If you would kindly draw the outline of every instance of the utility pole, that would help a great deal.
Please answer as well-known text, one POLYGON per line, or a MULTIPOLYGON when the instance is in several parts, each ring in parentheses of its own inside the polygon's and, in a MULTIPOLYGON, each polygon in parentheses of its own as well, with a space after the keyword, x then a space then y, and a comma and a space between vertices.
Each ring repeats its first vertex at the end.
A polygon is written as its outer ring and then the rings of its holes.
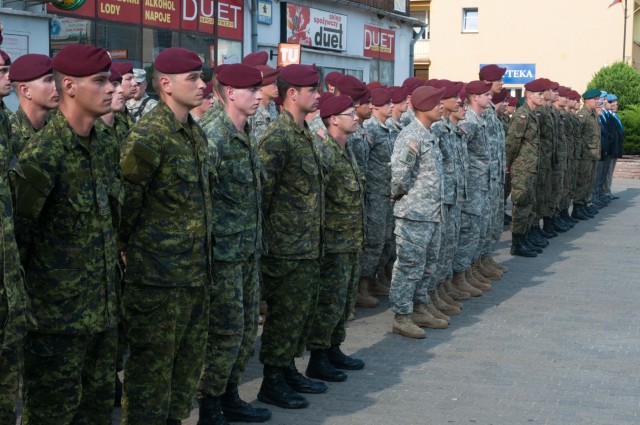
POLYGON ((626 54, 626 42, 627 22, 627 17, 628 19, 627 11, 627 0, 625 0, 624 9, 624 19, 623 40, 623 52, 622 59, 623 63, 626 63, 626 58, 625 60, 626 54))

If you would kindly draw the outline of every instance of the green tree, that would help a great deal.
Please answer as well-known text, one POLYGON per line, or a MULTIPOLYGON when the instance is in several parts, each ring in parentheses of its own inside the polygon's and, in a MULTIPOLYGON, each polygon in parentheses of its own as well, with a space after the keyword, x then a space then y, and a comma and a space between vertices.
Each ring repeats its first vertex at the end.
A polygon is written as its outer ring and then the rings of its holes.
POLYGON ((595 88, 614 94, 618 97, 618 102, 620 110, 625 109, 631 105, 640 105, 640 73, 629 65, 623 62, 617 62, 611 65, 601 68, 593 77, 591 81, 588 85, 588 89, 595 88))
POLYGON ((625 130, 624 151, 624 155, 640 155, 640 105, 631 105, 618 113, 620 119, 623 124, 625 130))

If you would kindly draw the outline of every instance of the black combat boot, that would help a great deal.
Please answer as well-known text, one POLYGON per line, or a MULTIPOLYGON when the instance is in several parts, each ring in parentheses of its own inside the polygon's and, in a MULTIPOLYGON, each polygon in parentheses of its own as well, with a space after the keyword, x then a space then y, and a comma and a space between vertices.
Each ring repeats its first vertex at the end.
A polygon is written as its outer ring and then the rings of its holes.
POLYGON ((293 409, 303 408, 307 407, 309 403, 306 399, 291 388, 285 380, 284 373, 284 368, 264 365, 263 374, 263 381, 257 397, 262 402, 275 405, 282 408, 293 409))
POLYGON ((511 255, 517 256, 530 257, 536 257, 537 253, 529 249, 527 245, 523 243, 524 235, 512 233, 512 238, 511 255))
POLYGON ((229 425, 229 423, 222 412, 220 404, 220 397, 205 396, 199 399, 198 398, 199 408, 199 419, 196 425, 229 425))
POLYGON ((589 219, 590 217, 585 214, 582 210, 582 206, 583 205, 574 203, 572 209, 571 216, 573 219, 585 221, 589 219))
POLYGON ((524 235, 523 244, 526 248, 537 253, 542 253, 543 251, 542 246, 536 245, 541 242, 539 242, 532 230, 528 230, 530 231, 524 235))
POLYGON ((241 399, 238 393, 238 389, 237 384, 228 383, 225 392, 220 398, 220 406, 225 418, 231 422, 247 422, 256 423, 268 421, 271 417, 271 412, 265 408, 255 408, 241 399))
POLYGON ((325 349, 317 349, 311 351, 310 359, 306 371, 306 375, 311 378, 318 379, 330 382, 341 382, 346 380, 348 376, 343 372, 337 369, 330 363, 325 349))
POLYGON ((553 238, 553 234, 548 233, 540 227, 539 223, 536 223, 532 228, 533 231, 535 235, 539 236, 545 239, 549 239, 553 238))
POLYGON ((360 370, 364 368, 365 364, 362 360, 351 357, 347 355, 342 352, 339 345, 332 345, 328 350, 327 354, 329 361, 334 367, 338 369, 349 370, 360 370))
POLYGON ((561 218, 562 216, 565 220, 566 221, 573 223, 574 225, 580 221, 579 219, 571 217, 568 211, 568 208, 566 208, 561 211, 561 218))
POLYGON ((532 244, 537 247, 543 248, 548 247, 549 243, 548 239, 543 236, 543 231, 538 225, 534 225, 529 231, 527 235, 526 240, 532 244))
POLYGON ((555 231, 552 220, 550 217, 544 217, 543 220, 543 231, 551 235, 551 237, 555 237, 559 234, 555 231))
POLYGON ((326 392, 328 389, 327 385, 322 382, 314 381, 306 377, 299 372, 296 367, 293 360, 284 370, 284 375, 286 383, 294 390, 300 393, 318 394, 326 392))
POLYGON ((115 378, 115 382, 114 403, 114 407, 121 407, 122 391, 122 383, 119 378, 119 377, 116 371, 115 378))
POLYGON ((568 231, 570 228, 570 226, 564 223, 557 214, 551 219, 552 223, 553 229, 560 233, 564 233, 568 231))

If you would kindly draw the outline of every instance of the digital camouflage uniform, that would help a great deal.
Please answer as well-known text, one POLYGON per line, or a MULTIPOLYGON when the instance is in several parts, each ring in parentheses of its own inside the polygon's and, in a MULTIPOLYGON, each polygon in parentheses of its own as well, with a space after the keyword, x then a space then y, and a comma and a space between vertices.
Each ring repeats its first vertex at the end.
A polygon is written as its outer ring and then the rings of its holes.
POLYGON ((348 147, 343 148, 330 135, 322 141, 322 162, 326 181, 325 190, 325 226, 324 255, 320 263, 319 292, 317 310, 307 338, 307 348, 311 350, 328 348, 332 345, 340 345, 346 338, 345 324, 354 306, 360 274, 359 255, 364 243, 364 212, 363 208, 364 188, 364 179, 357 165, 355 157, 348 147))
POLYGON ((213 232, 215 243, 213 251, 214 268, 213 273, 214 288, 210 295, 209 326, 205 363, 199 386, 199 395, 216 397, 224 394, 227 383, 239 384, 254 345, 258 328, 259 302, 258 255, 261 242, 261 225, 260 194, 261 165, 257 155, 257 144, 251 133, 249 125, 245 125, 244 132, 238 131, 226 112, 213 120, 202 119, 200 123, 208 139, 210 164, 210 172, 215 180, 211 187, 213 215, 213 232))
POLYGON ((362 124, 357 124, 355 132, 349 135, 347 140, 347 144, 356 158, 359 167, 362 174, 366 176, 367 170, 369 147, 370 142, 369 137, 362 124))
POLYGON ((512 233, 520 235, 525 235, 537 218, 534 211, 540 144, 539 125, 537 116, 526 103, 515 111, 507 136, 506 145, 506 164, 510 169, 512 188, 511 196, 513 204, 512 217, 512 233))
POLYGON ((2 255, 0 270, 2 277, 0 285, 0 423, 7 424, 14 424, 16 420, 15 415, 16 400, 18 395, 19 368, 21 362, 22 340, 26 333, 28 324, 32 326, 29 304, 22 275, 18 249, 14 234, 14 215, 13 200, 8 173, 10 164, 14 154, 11 143, 10 125, 6 115, 0 113, 0 198, 1 218, 0 251, 2 255))
POLYGON ((552 113, 552 106, 543 105, 537 107, 534 113, 538 116, 540 137, 538 168, 536 188, 536 193, 534 210, 538 219, 551 216, 550 200, 552 185, 552 166, 554 153, 557 142, 557 136, 552 113))
POLYGON ((411 314, 415 303, 429 304, 430 300, 428 293, 429 287, 435 279, 441 235, 441 226, 444 191, 443 184, 442 156, 435 136, 416 118, 398 135, 397 148, 392 155, 392 195, 396 201, 394 208, 397 257, 394 266, 389 298, 391 310, 397 314, 411 314))
POLYGON ((255 140, 259 140, 265 133, 268 127, 278 116, 277 111, 275 108, 275 104, 272 100, 266 107, 261 105, 258 108, 255 114, 249 117, 249 121, 248 122, 253 136, 255 140))
POLYGON ((136 122, 153 109, 159 102, 155 99, 151 98, 148 94, 144 93, 142 98, 138 100, 131 99, 126 102, 126 107, 128 112, 130 116, 134 118, 136 122), (140 109, 142 106, 142 110, 140 109))
POLYGON ((393 144, 389 128, 374 115, 362 124, 368 136, 366 172, 365 176, 366 180, 365 195, 365 245, 361 260, 361 277, 370 277, 374 275, 379 265, 387 236, 387 225, 392 206, 390 197, 391 193, 391 157, 393 150, 393 144))
POLYGON ((318 298, 319 260, 322 254, 323 200, 323 180, 319 154, 307 124, 299 125, 288 111, 284 110, 270 126, 259 144, 259 155, 266 173, 263 189, 262 205, 264 221, 262 271, 266 299, 269 309, 263 329, 260 362, 275 367, 287 367, 295 357, 303 354, 310 323, 313 318, 318 298))
POLYGON ((20 106, 10 117, 11 128, 13 144, 13 149, 17 155, 23 150, 26 144, 37 132, 32 126, 26 114, 20 106))
POLYGON ((93 128, 89 136, 81 137, 74 132, 61 112, 56 110, 51 116, 49 124, 28 142, 18 160, 16 182, 16 236, 26 274, 25 282, 36 324, 30 328, 24 343, 24 424, 110 424, 113 403, 119 293, 119 279, 114 221, 115 209, 123 200, 122 183, 114 173, 114 156, 109 150, 111 145, 103 133, 93 128))
POLYGON ((316 144, 321 147, 323 145, 322 140, 327 136, 327 132, 326 127, 323 122, 321 118, 319 113, 314 116, 312 120, 307 122, 310 132, 314 136, 316 144))
POLYGON ((495 249, 497 243, 500 239, 502 234, 504 223, 504 196, 505 174, 505 135, 503 123, 499 119, 495 110, 495 105, 491 104, 484 112, 483 117, 486 122, 487 139, 491 156, 489 168, 490 176, 490 183, 488 203, 488 209, 489 213, 487 230, 482 244, 480 256, 490 255, 495 249))
POLYGON ((479 257, 478 249, 481 235, 488 224, 486 212, 486 202, 488 194, 490 174, 489 167, 490 150, 486 138, 485 121, 471 109, 469 109, 463 122, 458 125, 465 134, 463 143, 466 147, 468 160, 466 189, 467 197, 462 207, 459 242, 454 258, 454 272, 465 272, 479 257))
POLYGON ((161 102, 152 111, 141 119, 127 137, 129 152, 122 160, 122 173, 126 194, 119 236, 119 243, 127 258, 123 303, 123 322, 131 354, 125 366, 125 379, 123 389, 123 424, 164 424, 167 418, 180 419, 188 417, 204 358, 208 319, 209 287, 212 281, 211 236, 212 228, 207 141, 200 127, 188 115, 186 123, 181 123, 165 103, 161 102))
POLYGON ((407 127, 414 119, 415 121, 415 112, 412 107, 410 107, 401 115, 400 122, 403 128, 407 127))
POLYGON ((576 114, 580 125, 578 134, 580 139, 581 147, 581 159, 577 179, 576 193, 574 199, 575 203, 583 205, 587 204, 591 196, 591 192, 595 181, 596 164, 600 157, 600 129, 597 116, 595 109, 591 110, 585 105, 576 114))
MULTIPOLYGON (((511 192, 511 179, 510 174, 506 173, 506 168, 505 171, 504 195, 503 197, 505 205, 511 192)), ((505 113, 500 113, 502 114, 498 114, 498 118, 502 123, 505 136, 506 141, 506 135, 508 131, 512 117, 505 113)), ((506 164, 506 158, 505 161, 506 164)))
POLYGON ((563 195, 560 206, 562 210, 567 209, 571 206, 577 182, 577 175, 581 154, 581 142, 578 135, 580 126, 577 116, 565 109, 562 113, 564 117, 565 131, 565 136, 567 143, 568 160, 566 177, 563 189, 563 195))
POLYGON ((465 121, 461 121, 454 128, 454 132, 456 136, 454 143, 455 153, 457 185, 456 198, 456 204, 449 216, 453 219, 452 224, 456 226, 453 234, 453 238, 451 242, 453 246, 451 270, 449 273, 457 273, 464 272, 466 269, 459 267, 465 267, 455 260, 462 257, 457 253, 460 248, 460 235, 462 223, 462 209, 468 197, 467 186, 467 180, 469 163, 468 152, 466 144, 467 129, 462 125, 465 121))
POLYGON ((568 164, 568 145, 565 130, 565 122, 566 118, 561 109, 552 106, 552 114, 554 118, 554 123, 556 130, 556 143, 552 160, 552 184, 550 200, 550 211, 552 216, 559 212, 561 200, 564 192, 565 180, 568 164))

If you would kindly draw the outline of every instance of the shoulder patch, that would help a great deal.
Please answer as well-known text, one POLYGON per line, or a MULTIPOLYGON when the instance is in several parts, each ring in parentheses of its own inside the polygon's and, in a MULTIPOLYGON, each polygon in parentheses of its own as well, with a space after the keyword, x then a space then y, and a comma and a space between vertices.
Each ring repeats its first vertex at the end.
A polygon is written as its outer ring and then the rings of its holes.
POLYGON ((581 114, 577 114, 579 118, 580 117, 582 118, 585 116, 581 114))
POLYGON ((327 136, 327 134, 325 130, 324 129, 320 129, 317 131, 317 135, 322 139, 325 139, 327 136))
POLYGON ((406 146, 410 149, 416 153, 418 153, 419 150, 418 149, 416 141, 411 140, 411 141, 408 142, 406 146))
POLYGON ((526 119, 526 115, 522 114, 524 115, 520 115, 520 119, 526 119))

